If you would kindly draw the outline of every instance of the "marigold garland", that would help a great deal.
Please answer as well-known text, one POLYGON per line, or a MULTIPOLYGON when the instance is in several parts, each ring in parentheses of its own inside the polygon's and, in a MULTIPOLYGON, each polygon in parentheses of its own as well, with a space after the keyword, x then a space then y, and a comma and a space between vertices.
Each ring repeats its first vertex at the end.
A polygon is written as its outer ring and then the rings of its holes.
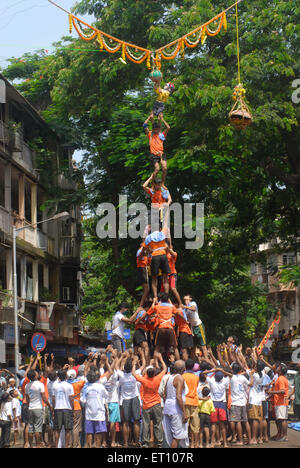
POLYGON ((122 61, 126 62, 126 57, 134 63, 139 64, 146 60, 147 69, 151 69, 151 57, 152 57, 155 67, 161 69, 161 60, 174 60, 179 53, 184 60, 185 52, 185 45, 189 48, 195 48, 199 43, 204 44, 208 36, 216 36, 220 32, 222 28, 227 32, 227 22, 226 13, 227 9, 210 20, 187 34, 155 51, 155 57, 152 51, 118 39, 91 26, 70 13, 69 18, 70 33, 73 26, 80 37, 86 41, 90 41, 96 38, 101 50, 105 49, 108 53, 115 53, 121 50, 122 61), (214 23, 219 20, 219 24, 215 30, 210 30, 209 25, 214 23), (85 33, 87 29, 91 30, 90 34, 85 33), (131 49, 135 48, 135 53, 131 49))

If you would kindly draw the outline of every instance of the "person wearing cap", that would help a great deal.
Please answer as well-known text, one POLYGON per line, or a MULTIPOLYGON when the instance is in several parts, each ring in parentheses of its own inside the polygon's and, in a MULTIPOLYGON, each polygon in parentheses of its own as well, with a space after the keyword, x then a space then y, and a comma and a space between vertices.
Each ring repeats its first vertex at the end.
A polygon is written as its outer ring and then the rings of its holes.
POLYGON ((153 121, 154 117, 153 113, 151 113, 144 123, 143 126, 145 132, 148 137, 149 141, 150 149, 150 158, 154 166, 154 177, 156 177, 160 169, 160 164, 162 169, 162 183, 165 184, 166 177, 167 171, 167 159, 166 155, 164 151, 164 141, 166 140, 167 134, 170 129, 169 124, 164 120, 162 112, 160 113, 156 122, 153 121), (148 123, 151 119, 152 123, 152 131, 150 131, 148 127, 148 123), (165 129, 162 132, 162 124, 164 124, 165 129))

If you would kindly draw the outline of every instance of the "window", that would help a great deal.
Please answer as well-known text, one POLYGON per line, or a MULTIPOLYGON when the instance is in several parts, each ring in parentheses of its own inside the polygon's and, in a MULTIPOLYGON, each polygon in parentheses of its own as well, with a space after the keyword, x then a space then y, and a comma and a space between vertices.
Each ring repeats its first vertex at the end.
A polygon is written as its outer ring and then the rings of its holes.
POLYGON ((296 257, 294 253, 286 253, 288 254, 283 254, 282 259, 283 265, 295 265, 296 263, 296 257))
POLYGON ((69 287, 63 287, 63 291, 61 292, 63 292, 62 297, 63 295, 62 300, 65 301, 70 301, 71 295, 71 288, 69 287))

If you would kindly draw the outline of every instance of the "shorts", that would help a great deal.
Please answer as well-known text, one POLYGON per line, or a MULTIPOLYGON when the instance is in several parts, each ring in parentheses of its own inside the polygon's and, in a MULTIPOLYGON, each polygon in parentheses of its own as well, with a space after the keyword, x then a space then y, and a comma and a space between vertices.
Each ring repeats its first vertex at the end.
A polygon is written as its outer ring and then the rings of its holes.
POLYGON ((28 428, 29 433, 42 433, 43 425, 43 409, 31 409, 33 410, 28 410, 29 416, 29 430, 28 428))
POLYGON ((20 429, 20 419, 21 418, 17 417, 17 420, 13 420, 12 422, 12 426, 11 427, 12 431, 19 431, 20 429))
POLYGON ((199 325, 194 327, 193 326, 194 344, 196 346, 206 346, 206 339, 204 325, 202 324, 199 325))
POLYGON ((64 425, 64 430, 72 430, 73 428, 73 414, 72 410, 63 409, 59 409, 54 411, 54 430, 60 431, 64 425))
POLYGON ((211 423, 215 423, 228 421, 227 420, 226 403, 220 402, 215 402, 214 400, 213 404, 214 402, 215 411, 210 415, 211 423))
POLYGON ((86 434, 92 434, 103 433, 107 432, 107 428, 106 421, 98 421, 86 420, 85 423, 85 430, 86 434))
POLYGON ((178 342, 180 351, 181 350, 184 349, 188 349, 193 348, 193 337, 192 335, 185 332, 179 332, 178 342))
POLYGON ((112 343, 113 349, 115 349, 119 352, 123 352, 123 342, 121 338, 117 335, 112 335, 111 341, 112 343))
POLYGON ((210 415, 205 413, 200 413, 200 428, 203 429, 206 427, 209 428, 211 427, 211 422, 210 415))
POLYGON ((276 420, 287 420, 288 418, 288 407, 287 405, 284 405, 280 406, 275 406, 275 412, 276 420))
POLYGON ((148 274, 147 267, 137 267, 137 285, 139 286, 144 284, 148 284, 148 274))
POLYGON ((169 284, 170 289, 176 289, 177 285, 177 274, 175 273, 171 273, 173 274, 170 274, 168 278, 169 284))
POLYGON ((263 410, 262 405, 257 405, 249 404, 248 407, 248 419, 261 420, 263 419, 263 410))
POLYGON ((248 420, 247 414, 247 410, 246 406, 238 406, 232 405, 230 409, 228 411, 228 420, 231 422, 247 422, 248 420))
POLYGON ((200 422, 198 408, 197 406, 187 405, 185 405, 185 411, 187 418, 188 416, 188 421, 189 427, 192 433, 198 433, 200 428, 200 422))
POLYGON ((177 346, 177 342, 174 330, 171 328, 159 328, 157 331, 156 335, 155 346, 159 347, 159 348, 169 352, 174 351, 177 346))
POLYGON ((151 275, 154 276, 158 276, 159 270, 160 268, 163 275, 164 274, 169 274, 170 272, 168 260, 166 255, 164 254, 165 255, 160 255, 152 256, 151 267, 151 275))
POLYGON ((49 410, 48 406, 44 406, 43 409, 43 425, 49 425, 49 410))
POLYGON ((27 403, 23 403, 21 409, 21 421, 26 425, 30 424, 29 423, 29 412, 28 405, 27 403))
POLYGON ((140 343, 147 342, 147 334, 145 330, 141 329, 136 329, 133 336, 133 343, 134 347, 137 347, 141 345, 142 344, 140 343))
POLYGON ((112 403, 108 403, 109 418, 109 422, 113 423, 120 422, 121 422, 120 411, 119 403, 115 402, 110 402, 112 403))
POLYGON ((151 161, 153 164, 154 165, 158 163, 161 163, 161 159, 162 160, 166 161, 167 159, 167 157, 165 153, 164 153, 160 156, 161 155, 156 155, 151 153, 150 156, 151 161))
POLYGON ((152 111, 155 116, 158 116, 159 114, 164 112, 165 107, 165 103, 161 101, 156 100, 153 105, 152 111))
POLYGON ((139 420, 141 415, 140 406, 140 401, 138 397, 134 397, 136 398, 125 400, 123 400, 122 406, 123 414, 123 418, 125 422, 137 421, 139 420))

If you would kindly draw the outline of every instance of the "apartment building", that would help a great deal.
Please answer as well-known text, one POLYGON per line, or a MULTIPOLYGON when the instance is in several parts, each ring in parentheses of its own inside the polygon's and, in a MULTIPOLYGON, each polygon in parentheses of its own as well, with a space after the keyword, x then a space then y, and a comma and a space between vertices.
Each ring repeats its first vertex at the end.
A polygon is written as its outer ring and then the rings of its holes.
POLYGON ((265 259, 264 263, 255 263, 251 264, 251 275, 253 283, 259 281, 266 286, 268 300, 276 306, 280 307, 282 312, 280 324, 276 326, 274 334, 277 335, 280 330, 284 330, 287 332, 294 326, 298 326, 300 319, 300 288, 295 286, 293 283, 287 284, 282 284, 279 279, 278 271, 284 266, 299 264, 300 258, 299 254, 295 252, 288 252, 280 253, 276 252, 274 241, 269 243, 261 244, 258 252, 262 253, 265 259))
POLYGON ((70 216, 47 221, 57 213, 61 206, 46 208, 45 202, 49 199, 49 188, 45 182, 45 166, 43 178, 38 162, 40 156, 32 142, 39 140, 51 156, 51 160, 46 168, 58 193, 69 194, 76 190, 76 184, 64 175, 74 170, 72 161, 73 151, 72 147, 61 143, 58 137, 49 127, 28 101, 0 74, 0 345, 0 356, 5 354, 5 363, 13 365, 14 355, 14 343, 12 295, 13 289, 13 225, 17 228, 26 227, 17 235, 17 290, 19 314, 20 349, 23 356, 29 351, 30 336, 36 331, 42 331, 46 335, 50 352, 52 344, 78 345, 78 330, 80 322, 80 302, 81 280, 80 259, 81 219, 80 206, 70 206, 67 210, 70 216), (63 166, 64 174, 60 171, 63 166))

